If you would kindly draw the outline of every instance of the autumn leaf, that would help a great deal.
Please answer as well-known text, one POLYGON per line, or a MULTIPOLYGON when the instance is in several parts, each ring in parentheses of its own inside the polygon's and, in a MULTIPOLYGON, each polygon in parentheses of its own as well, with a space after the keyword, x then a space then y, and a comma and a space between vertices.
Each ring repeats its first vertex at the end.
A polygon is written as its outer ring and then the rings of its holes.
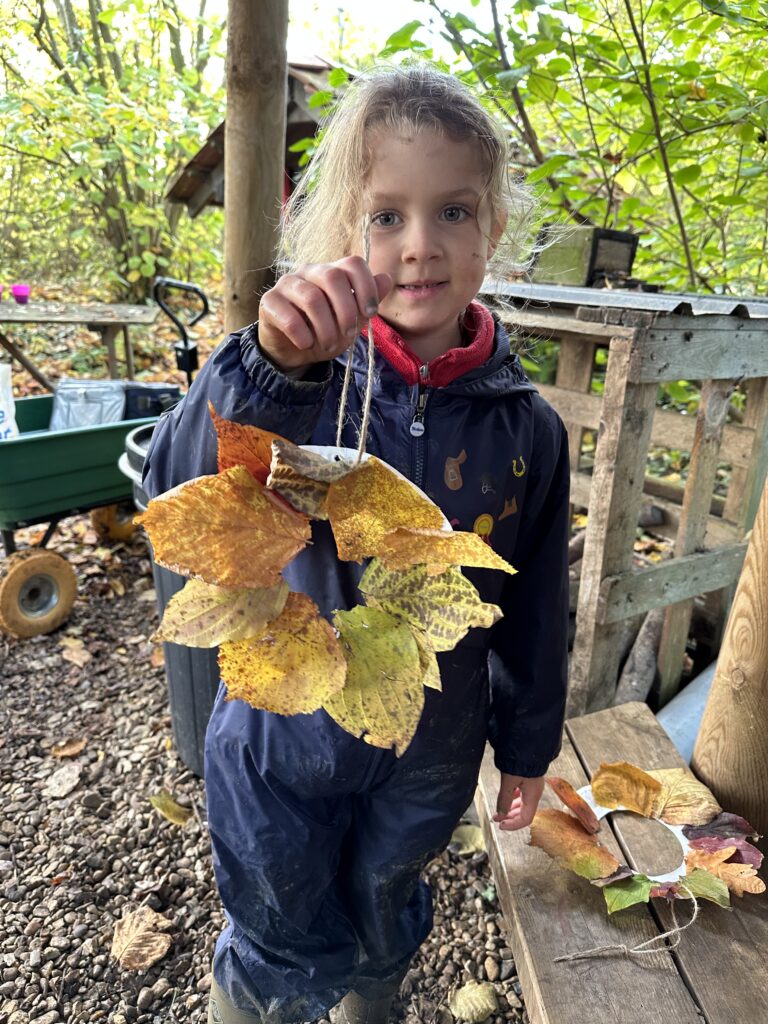
POLYGON ((755 868, 748 864, 729 862, 729 858, 737 851, 736 846, 727 846, 713 852, 691 847, 686 854, 685 862, 688 869, 701 868, 722 880, 730 891, 741 897, 746 892, 758 894, 765 891, 766 885, 757 875, 755 868))
POLYGON ((424 705, 424 691, 418 646, 408 625, 378 609, 358 605, 350 611, 338 611, 334 617, 334 624, 339 632, 347 663, 347 681, 343 689, 324 704, 325 709, 343 729, 377 747, 386 749, 394 747, 397 756, 402 755, 410 743, 418 725, 424 705))
POLYGON ((426 645, 423 634, 419 630, 411 631, 417 644, 422 675, 422 686, 442 692, 442 681, 438 662, 434 651, 426 645))
POLYGON ((625 762, 617 762, 609 764, 601 764, 591 781, 592 794, 596 802, 604 807, 615 809, 620 806, 647 817, 656 817, 663 786, 660 782, 636 766, 625 762))
POLYGON ((485 852, 487 848, 485 842, 482 830, 478 825, 464 824, 456 827, 451 835, 450 850, 460 856, 467 856, 479 852, 485 852))
POLYGON ((276 439, 271 448, 272 456, 271 461, 272 473, 281 468, 290 469, 296 474, 318 483, 330 484, 339 481, 357 469, 353 462, 340 458, 328 459, 316 452, 300 447, 285 439, 276 439))
POLYGON ((262 633, 269 622, 281 614, 289 594, 288 585, 283 581, 272 587, 255 589, 219 587, 194 579, 188 581, 182 590, 173 595, 166 608, 161 625, 151 639, 156 642, 162 641, 202 648, 213 648, 226 641, 239 641, 262 633))
POLYGON ((720 813, 722 809, 708 788, 695 777, 689 770, 681 768, 650 771, 646 773, 661 783, 662 787, 656 817, 670 824, 683 825, 704 825, 711 821, 720 813))
MULTIPOLYGON (((266 485, 281 495, 295 508, 314 519, 327 519, 326 501, 329 487, 328 482, 320 481, 304 474, 297 469, 297 465, 305 466, 307 461, 316 460, 336 470, 336 464, 331 463, 314 453, 305 452, 296 446, 284 441, 275 441, 272 447, 272 457, 270 474, 266 485)), ((350 468, 344 466, 344 472, 348 472, 350 468)))
POLYGON ((623 865, 610 875, 603 878, 590 879, 590 883, 595 886, 601 888, 632 877, 635 873, 632 869, 625 865, 623 865))
POLYGON ((713 836, 706 836, 690 841, 690 846, 695 849, 703 850, 709 852, 715 852, 726 847, 735 847, 735 851, 732 855, 731 860, 736 863, 748 864, 757 869, 761 867, 763 860, 763 855, 759 849, 740 837, 724 838, 713 836))
POLYGON ((155 562, 171 570, 221 587, 271 587, 281 582, 280 571, 305 545, 310 536, 309 520, 303 515, 289 509, 250 475, 243 466, 236 466, 216 475, 204 476, 183 484, 152 500, 144 514, 136 520, 147 530, 153 546, 155 562))
POLYGON ((76 756, 85 748, 87 740, 84 738, 76 740, 70 740, 58 745, 52 746, 50 751, 51 755, 57 758, 70 757, 76 756))
POLYGON ((240 641, 222 643, 219 652, 220 671, 227 688, 227 699, 241 699, 254 707, 285 715, 314 712, 344 686, 346 671, 344 655, 331 625, 322 617, 313 601, 305 594, 291 593, 280 616, 271 622, 261 635, 240 641))
POLYGON ((706 837, 734 838, 739 837, 758 840, 760 835, 746 820, 738 815, 728 812, 723 812, 704 826, 683 826, 683 835, 690 840, 706 837))
POLYGON ((696 899, 706 899, 726 908, 730 906, 729 890, 723 880, 704 869, 698 868, 684 876, 676 883, 684 894, 687 888, 696 899))
POLYGON ((496 569, 512 574, 516 573, 515 569, 499 555, 475 533, 446 531, 436 529, 399 527, 393 529, 382 538, 375 553, 391 570, 401 570, 417 564, 426 564, 431 574, 437 574, 452 566, 469 566, 496 569))
POLYGON ((177 825, 184 826, 191 816, 193 811, 178 804, 167 791, 163 790, 161 792, 149 798, 151 805, 166 819, 177 825))
POLYGON ((438 531, 445 519, 440 509, 417 491, 411 484, 378 459, 371 457, 341 479, 330 484, 326 505, 340 559, 359 562, 368 557, 377 555, 385 535, 400 526, 433 528, 438 531))
POLYGON ((218 416, 212 403, 208 402, 208 407, 218 439, 218 468, 219 472, 241 465, 245 467, 251 475, 261 483, 266 484, 269 475, 273 441, 283 439, 278 435, 251 425, 241 424, 218 416))
POLYGON ((631 878, 616 882, 603 888, 603 892, 609 914, 616 912, 641 902, 648 903, 654 883, 646 876, 642 874, 633 874, 631 878))
POLYGON ((621 865, 609 850, 600 844, 593 834, 589 833, 576 818, 562 811, 551 809, 542 809, 537 812, 531 825, 530 845, 539 847, 562 866, 587 879, 603 878, 616 872, 621 865))
POLYGON ((380 560, 374 559, 366 570, 358 587, 370 599, 375 599, 376 606, 404 620, 423 634, 425 647, 437 652, 452 650, 472 627, 488 628, 501 618, 501 611, 497 606, 483 602, 475 586, 454 565, 438 576, 430 575, 424 565, 418 565, 404 571, 391 571, 380 560))
POLYGON ((93 657, 85 647, 83 640, 79 638, 65 636, 60 641, 63 648, 62 655, 62 659, 75 665, 81 668, 85 666, 93 657))
POLYGON ((546 777, 545 781, 559 798, 576 816, 587 831, 594 834, 601 830, 600 823, 594 812, 583 798, 567 780, 559 777, 546 777))
POLYGON ((162 933, 173 926, 172 922, 147 906, 142 906, 138 910, 125 914, 116 924, 111 950, 112 957, 118 961, 121 966, 129 970, 144 971, 158 961, 167 953, 172 941, 171 936, 162 933))
POLYGON ((493 984, 489 982, 477 982, 473 980, 469 980, 450 996, 448 1003, 449 1009, 454 1018, 472 1024, 481 1024, 498 1011, 498 1001, 493 984))

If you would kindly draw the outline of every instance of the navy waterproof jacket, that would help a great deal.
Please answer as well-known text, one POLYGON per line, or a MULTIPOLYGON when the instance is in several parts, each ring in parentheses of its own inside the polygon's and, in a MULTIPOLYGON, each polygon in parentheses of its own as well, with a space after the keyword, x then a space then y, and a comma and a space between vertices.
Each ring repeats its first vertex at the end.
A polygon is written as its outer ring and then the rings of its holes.
MULTIPOLYGON (((459 646, 487 654, 491 695, 488 731, 499 770, 524 777, 542 776, 560 748, 565 702, 567 667, 569 469, 567 435, 561 420, 528 380, 502 326, 497 324, 492 357, 484 364, 439 389, 408 384, 377 351, 367 450, 408 477, 439 505, 456 530, 479 532, 518 572, 513 576, 490 570, 464 570, 486 601, 500 605, 504 617, 490 630, 472 629, 459 646)), ((271 430, 299 444, 334 444, 345 358, 314 366, 305 379, 294 379, 277 370, 260 351, 256 324, 230 335, 206 362, 183 401, 158 422, 145 464, 143 485, 151 498, 189 479, 217 472, 216 439, 207 406, 210 400, 221 417, 271 430)), ((291 589, 309 593, 325 616, 364 602, 356 587, 365 566, 339 561, 328 523, 313 522, 313 541, 284 571, 291 589)), ((355 448, 367 371, 367 343, 360 337, 350 354, 354 370, 342 443, 355 448)))

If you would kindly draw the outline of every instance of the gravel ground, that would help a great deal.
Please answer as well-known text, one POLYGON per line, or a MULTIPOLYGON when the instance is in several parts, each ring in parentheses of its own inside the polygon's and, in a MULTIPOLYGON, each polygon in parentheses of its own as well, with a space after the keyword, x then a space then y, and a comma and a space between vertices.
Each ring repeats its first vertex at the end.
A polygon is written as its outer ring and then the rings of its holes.
MULTIPOLYGON (((126 1024, 201 1024, 205 1021, 211 952, 224 921, 213 885, 203 783, 185 768, 173 749, 162 664, 149 638, 157 619, 145 540, 101 546, 85 517, 63 523, 51 546, 76 566, 80 595, 70 621, 54 634, 20 642, 0 635, 0 950, 0 1024, 126 1024), (171 947, 164 957, 145 972, 127 972, 109 956, 116 920, 143 903, 171 921, 171 947), (183 828, 159 816, 148 800, 164 789, 193 813, 183 828), (55 757, 51 749, 68 741, 85 742, 76 756, 55 757)), ((447 1001, 453 988, 469 978, 493 981, 500 1009, 488 1022, 528 1021, 484 852, 464 858, 447 851, 426 869, 435 893, 435 928, 405 980, 393 1019, 404 1024, 452 1024, 447 1001)), ((37 539, 31 530, 18 541, 37 539)))

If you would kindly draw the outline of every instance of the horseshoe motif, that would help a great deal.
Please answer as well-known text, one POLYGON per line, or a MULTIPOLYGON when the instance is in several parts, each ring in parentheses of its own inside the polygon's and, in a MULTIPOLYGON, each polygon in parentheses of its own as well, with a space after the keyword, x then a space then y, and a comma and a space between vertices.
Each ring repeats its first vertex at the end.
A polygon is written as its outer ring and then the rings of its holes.
POLYGON ((524 460, 521 455, 519 459, 513 459, 512 465, 513 473, 516 477, 521 477, 526 473, 526 468, 524 460), (518 461, 519 461, 522 467, 519 471, 517 467, 518 461))

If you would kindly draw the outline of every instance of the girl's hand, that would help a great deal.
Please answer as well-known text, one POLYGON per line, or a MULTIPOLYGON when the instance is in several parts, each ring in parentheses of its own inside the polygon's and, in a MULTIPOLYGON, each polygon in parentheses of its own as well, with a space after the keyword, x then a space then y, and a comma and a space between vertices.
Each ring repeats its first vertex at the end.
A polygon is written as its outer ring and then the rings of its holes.
POLYGON ((388 294, 392 287, 392 278, 387 274, 372 275, 368 265, 360 256, 350 256, 330 264, 310 264, 301 266, 291 273, 284 275, 261 299, 259 313, 259 344, 270 360, 283 370, 293 370, 313 363, 331 360, 352 345, 359 332, 359 321, 366 321, 377 312, 378 302, 388 294))
POLYGON ((530 825, 536 812, 545 784, 544 777, 527 778, 501 773, 499 794, 497 801, 497 813, 492 817, 502 830, 513 831, 530 825))

